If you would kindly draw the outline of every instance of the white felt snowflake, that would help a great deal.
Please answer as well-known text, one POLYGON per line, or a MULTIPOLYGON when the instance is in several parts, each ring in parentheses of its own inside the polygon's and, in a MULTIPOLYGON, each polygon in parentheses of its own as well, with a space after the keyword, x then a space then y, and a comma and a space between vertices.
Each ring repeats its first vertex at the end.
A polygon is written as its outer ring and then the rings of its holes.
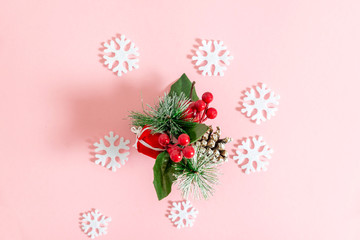
POLYGON ((107 159, 110 158, 110 162, 105 166, 109 169, 112 168, 112 171, 116 171, 116 169, 121 167, 121 165, 119 164, 125 165, 125 161, 129 160, 128 159, 127 157, 129 154, 129 152, 124 152, 120 153, 120 150, 129 150, 129 146, 126 145, 130 142, 129 140, 125 140, 125 142, 123 137, 121 137, 118 145, 115 145, 115 141, 120 137, 116 134, 115 137, 113 132, 110 132, 109 135, 104 137, 107 141, 109 144, 109 146, 105 145, 104 140, 102 139, 101 138, 99 143, 94 143, 95 148, 96 146, 95 152, 105 151, 107 153, 103 154, 97 154, 94 156, 98 159, 94 162, 97 164, 101 164, 103 167, 107 163, 107 159), (120 161, 120 163, 117 161, 117 157, 120 161))
POLYGON ((229 56, 229 51, 225 51, 228 47, 224 46, 222 41, 210 41, 202 40, 202 46, 198 47, 200 51, 196 51, 196 56, 192 56, 192 60, 196 60, 195 66, 201 65, 206 60, 206 65, 198 67, 201 72, 202 70, 202 75, 206 76, 207 74, 210 76, 214 75, 215 76, 219 75, 222 76, 224 75, 224 70, 228 69, 223 64, 229 65, 231 63, 228 61, 233 59, 233 56, 229 56), (214 51, 212 51, 212 44, 214 44, 214 51), (214 65, 214 72, 212 69, 214 65), (204 55, 201 51, 205 52, 204 55))
POLYGON ((259 124, 263 121, 269 120, 273 116, 275 116, 275 112, 279 109, 275 106, 279 104, 278 100, 280 99, 280 96, 275 94, 271 89, 267 88, 265 84, 261 84, 261 87, 255 86, 258 93, 258 97, 253 87, 250 91, 246 91, 245 94, 246 95, 243 100, 243 107, 241 110, 242 113, 246 113, 246 116, 249 117, 251 116, 251 120, 252 120, 259 124))
POLYGON ((138 64, 139 60, 134 57, 139 56, 138 49, 133 42, 131 44, 129 39, 126 39, 124 35, 121 35, 120 39, 115 37, 116 42, 119 46, 118 50, 115 43, 112 39, 110 42, 110 44, 104 43, 105 50, 103 51, 106 53, 112 53, 112 56, 104 55, 103 57, 105 60, 104 64, 107 65, 110 70, 111 68, 113 72, 117 72, 117 75, 120 76, 124 73, 127 73, 127 71, 131 71, 138 68, 138 64), (116 62, 118 63, 113 69, 113 67, 116 62), (127 69, 126 67, 127 64, 127 69))
POLYGON ((86 234, 93 239, 94 238, 103 235, 107 234, 107 226, 111 219, 110 217, 106 217, 101 214, 97 209, 96 209, 82 215, 81 223, 81 227, 85 234, 86 234))
POLYGON ((265 161, 265 158, 270 159, 272 155, 270 155, 273 151, 266 143, 262 141, 263 139, 261 136, 257 137, 248 138, 239 145, 236 154, 233 158, 235 160, 239 160, 236 162, 240 165, 243 164, 247 160, 249 161, 240 168, 245 169, 245 173, 248 174, 252 172, 259 171, 266 171, 269 164, 269 162, 265 161), (254 144, 253 149, 251 142, 254 144))
POLYGON ((191 201, 185 200, 187 201, 178 202, 174 202, 169 216, 168 216, 171 220, 177 227, 177 228, 188 227, 192 227, 194 223, 196 217, 198 213, 198 211, 194 208, 190 202, 191 201))

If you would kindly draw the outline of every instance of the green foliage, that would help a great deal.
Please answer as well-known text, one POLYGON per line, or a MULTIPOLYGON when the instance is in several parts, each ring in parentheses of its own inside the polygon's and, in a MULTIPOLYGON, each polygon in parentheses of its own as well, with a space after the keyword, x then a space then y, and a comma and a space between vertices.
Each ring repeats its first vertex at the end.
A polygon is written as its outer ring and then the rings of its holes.
POLYGON ((218 182, 218 176, 219 174, 217 164, 213 163, 211 160, 213 156, 206 153, 201 153, 197 147, 195 155, 192 159, 187 159, 187 162, 183 161, 175 165, 175 175, 179 190, 181 190, 183 197, 187 199, 191 194, 194 198, 199 199, 203 198, 205 199, 209 198, 214 192, 214 187, 218 182))
POLYGON ((189 142, 191 143, 195 142, 201 138, 205 133, 208 129, 208 126, 204 124, 200 124, 196 123, 196 125, 184 128, 185 132, 189 135, 191 141, 189 142))
POLYGON ((147 104, 148 109, 144 109, 144 113, 134 112, 129 113, 132 120, 132 125, 139 127, 143 127, 147 124, 153 133, 161 133, 166 132, 175 137, 185 132, 184 128, 189 128, 194 127, 196 123, 188 121, 184 121, 185 111, 188 107, 191 101, 186 97, 184 93, 180 93, 179 95, 175 94, 167 94, 162 98, 160 98, 158 104, 153 107, 147 104))
POLYGON ((197 96, 195 88, 194 87, 192 93, 192 97, 190 96, 192 85, 192 83, 188 78, 185 73, 171 86, 170 92, 169 94, 171 95, 176 94, 174 95, 179 95, 180 93, 184 93, 186 97, 191 98, 192 101, 196 101, 199 100, 198 96, 197 96))
POLYGON ((155 163, 154 168, 153 166, 154 178, 153 182, 157 195, 158 199, 160 200, 164 198, 170 194, 173 182, 174 182, 175 178, 174 172, 175 172, 174 164, 175 164, 170 158, 168 153, 167 152, 163 152, 158 155, 158 156, 155 163))
POLYGON ((206 125, 190 121, 183 120, 185 116, 185 112, 192 100, 195 101, 199 99, 196 93, 195 88, 184 73, 171 87, 169 94, 165 94, 164 98, 160 98, 158 104, 153 107, 147 104, 147 109, 143 109, 143 113, 139 112, 131 112, 129 117, 131 118, 133 126, 140 127, 149 126, 153 133, 161 133, 165 132, 176 138, 182 133, 186 133, 190 136, 191 142, 195 142, 205 133, 208 128, 206 125), (193 98, 190 101, 190 92, 193 98))
MULTIPOLYGON (((208 129, 206 125, 197 123, 190 120, 184 120, 185 113, 191 102, 199 99, 193 84, 184 73, 171 87, 169 94, 165 94, 154 107, 147 105, 147 109, 143 109, 143 112, 131 112, 129 116, 131 118, 133 126, 140 127, 149 126, 153 133, 166 133, 173 137, 177 138, 180 134, 185 133, 189 135, 191 144, 201 138, 208 129)), ((213 193, 213 185, 217 183, 217 168, 210 161, 210 156, 200 153, 196 150, 195 158, 191 159, 183 160, 179 163, 174 163, 170 158, 169 154, 165 151, 159 154, 153 167, 154 177, 153 183, 159 200, 163 199, 170 194, 174 180, 177 181, 181 190, 186 198, 192 193, 198 198, 202 197, 206 198, 213 193)))

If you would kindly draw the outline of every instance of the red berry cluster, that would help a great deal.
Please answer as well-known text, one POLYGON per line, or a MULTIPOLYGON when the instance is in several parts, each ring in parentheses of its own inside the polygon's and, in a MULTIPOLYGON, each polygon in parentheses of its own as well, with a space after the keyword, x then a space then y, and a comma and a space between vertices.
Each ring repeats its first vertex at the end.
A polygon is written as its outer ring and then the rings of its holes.
POLYGON ((214 108, 209 108, 209 102, 210 104, 213 100, 213 94, 209 92, 205 92, 202 96, 202 100, 197 100, 196 102, 192 102, 189 107, 186 111, 186 119, 192 118, 195 122, 199 122, 201 123, 208 119, 206 118, 212 119, 216 118, 217 114, 217 110, 214 108))
POLYGON ((170 154, 170 159, 175 162, 180 162, 182 159, 184 157, 189 159, 193 157, 195 153, 195 151, 193 147, 189 145, 190 143, 190 139, 189 135, 185 134, 181 134, 178 138, 177 144, 170 144, 170 139, 168 135, 164 133, 160 135, 158 140, 160 145, 166 147, 167 152, 170 154))

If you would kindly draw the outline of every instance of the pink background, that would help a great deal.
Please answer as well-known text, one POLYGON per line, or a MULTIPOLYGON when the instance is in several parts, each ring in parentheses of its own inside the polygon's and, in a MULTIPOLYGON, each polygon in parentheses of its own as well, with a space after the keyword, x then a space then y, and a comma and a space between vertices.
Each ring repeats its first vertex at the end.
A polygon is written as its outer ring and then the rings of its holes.
POLYGON ((2 2, 0 12, 0 97, 1 166, 0 171, 0 239, 32 239, 36 240, 61 239, 89 239, 80 231, 79 222, 80 213, 95 207, 114 220, 109 225, 108 234, 100 239, 236 239, 257 240, 300 239, 360 239, 359 140, 359 115, 360 5, 358 1, 309 0, 297 1, 282 0, 264 1, 235 0, 207 1, 136 1, 132 0, 76 1, 15 0, 2 2), (184 71, 191 80, 196 80, 198 92, 212 91, 215 96, 214 107, 218 107, 219 117, 211 123, 222 126, 224 135, 231 136, 236 140, 227 148, 232 151, 241 138, 259 135, 275 150, 268 172, 244 175, 232 159, 222 167, 223 174, 215 196, 209 200, 192 202, 200 212, 193 228, 177 230, 165 216, 171 201, 181 200, 179 192, 175 191, 165 200, 158 202, 152 183, 153 177, 152 168, 154 161, 137 153, 133 148, 128 163, 115 173, 93 163, 90 145, 111 130, 135 142, 125 118, 129 110, 141 110, 141 96, 145 103, 153 103, 184 71), (260 82, 264 82, 281 96, 279 111, 273 119, 260 125, 250 122, 238 109, 243 90, 260 82), (140 48, 140 68, 119 78, 101 64, 101 44, 123 33, 140 48), (190 58, 199 39, 223 40, 234 57, 224 77, 204 77, 198 74, 190 58))

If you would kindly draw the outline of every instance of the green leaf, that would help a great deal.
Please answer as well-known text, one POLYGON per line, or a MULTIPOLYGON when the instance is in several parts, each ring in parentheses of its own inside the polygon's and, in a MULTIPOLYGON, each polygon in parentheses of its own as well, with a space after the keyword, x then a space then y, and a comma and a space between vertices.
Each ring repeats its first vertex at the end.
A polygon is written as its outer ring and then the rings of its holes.
POLYGON ((189 136, 190 138, 190 143, 192 143, 200 139, 205 133, 208 129, 208 126, 204 124, 196 124, 195 126, 187 128, 184 128, 184 129, 189 136))
MULTIPOLYGON (((176 95, 180 95, 181 91, 182 92, 184 93, 186 97, 190 98, 190 95, 192 83, 186 75, 185 73, 172 85, 169 93, 170 95, 176 93, 176 95)), ((195 86, 193 89, 191 101, 195 101, 199 100, 199 99, 196 93, 195 86)))
POLYGON ((175 123, 179 125, 182 129, 191 128, 196 126, 199 124, 196 122, 188 121, 180 119, 178 120, 174 120, 175 123))
POLYGON ((153 183, 157 194, 158 199, 160 200, 164 198, 170 194, 173 182, 175 181, 175 177, 174 175, 175 169, 173 165, 174 164, 170 158, 169 154, 167 152, 163 152, 158 155, 155 164, 153 168, 154 175, 154 179, 153 183))

